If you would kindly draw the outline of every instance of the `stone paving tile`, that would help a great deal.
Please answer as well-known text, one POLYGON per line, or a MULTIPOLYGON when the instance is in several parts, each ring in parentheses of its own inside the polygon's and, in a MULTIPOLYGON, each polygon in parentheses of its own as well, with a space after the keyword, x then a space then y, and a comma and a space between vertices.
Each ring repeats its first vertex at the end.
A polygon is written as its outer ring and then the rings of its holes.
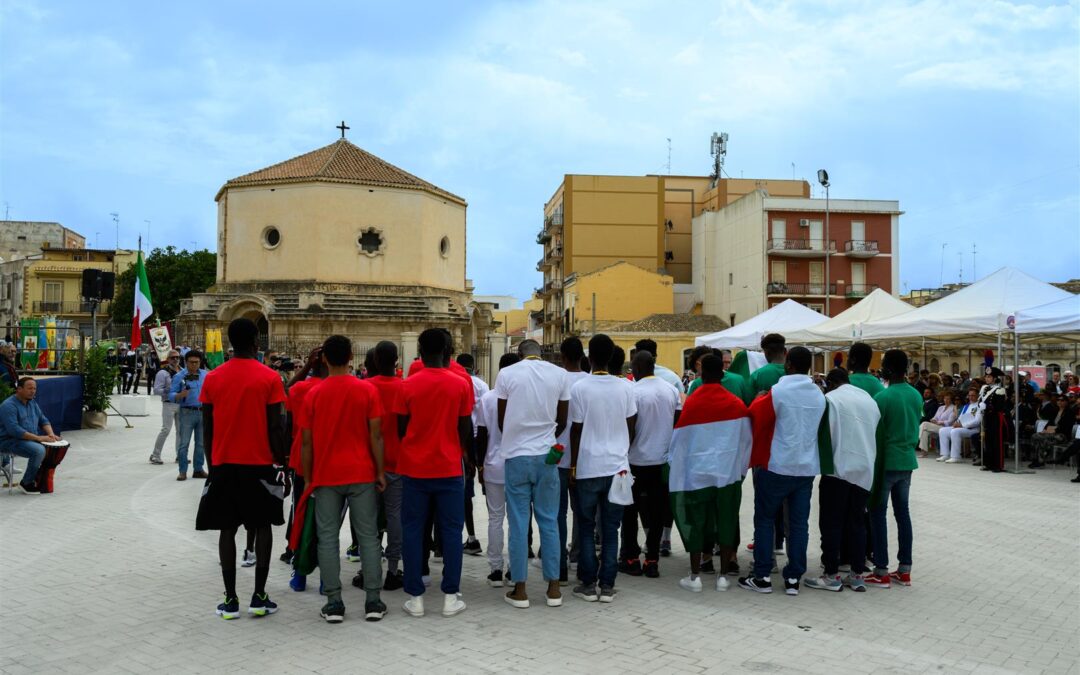
MULTIPOLYGON (((288 590, 288 568, 274 559, 267 589, 282 608, 274 617, 223 622, 213 616, 222 588, 216 562, 216 535, 193 530, 200 481, 175 482, 175 465, 153 466, 146 462, 159 419, 152 401, 150 418, 132 418, 133 430, 111 417, 107 431, 68 433, 73 448, 58 472, 56 494, 34 497, 0 491, 0 673, 253 671, 300 673, 339 673, 372 670, 385 673, 608 672, 914 673, 1080 673, 1080 582, 1074 572, 1080 559, 1080 493, 1065 470, 1018 476, 981 473, 970 466, 924 463, 913 479, 915 586, 884 591, 755 595, 734 587, 726 593, 687 594, 676 585, 689 563, 681 550, 661 562, 661 579, 619 577, 615 604, 583 603, 568 594, 562 608, 511 609, 485 582, 487 559, 466 557, 462 587, 469 609, 453 619, 439 616, 438 567, 425 618, 404 615, 401 592, 383 594, 391 613, 380 624, 361 621, 363 593, 347 585, 356 565, 341 564, 349 620, 332 627, 318 619, 317 580, 305 594, 288 590)), ((243 603, 252 589, 253 569, 239 569, 237 581, 243 603)), ((811 518, 810 569, 817 571, 816 503, 811 518)), ((752 495, 744 497, 742 532, 752 532, 752 495)), ((481 496, 473 505, 483 544, 487 518, 481 496)), ((539 571, 530 567, 530 592, 543 599, 539 571)), ((276 533, 275 557, 283 547, 282 527, 276 533)), ((739 558, 745 570, 751 557, 743 550, 739 558)))

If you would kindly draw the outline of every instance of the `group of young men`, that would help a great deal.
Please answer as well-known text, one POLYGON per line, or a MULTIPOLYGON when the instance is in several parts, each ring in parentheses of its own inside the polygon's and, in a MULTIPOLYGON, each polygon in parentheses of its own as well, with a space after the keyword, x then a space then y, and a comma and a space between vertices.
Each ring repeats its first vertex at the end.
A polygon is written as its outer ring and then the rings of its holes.
POLYGON ((265 593, 273 526, 285 523, 281 505, 288 489, 295 490, 290 546, 282 560, 292 560, 306 527, 317 536, 317 561, 327 602, 319 614, 330 623, 344 620, 338 536, 347 510, 361 571, 352 583, 365 591, 364 618, 379 621, 387 612, 380 591, 404 588, 406 613, 423 617, 432 549, 442 548, 442 615, 454 616, 466 608, 459 586, 465 546, 479 554, 479 542, 462 542, 472 473, 480 479, 488 506, 488 584, 509 587, 503 598, 514 608, 529 608, 528 580, 532 522, 537 526, 545 605, 557 608, 576 562, 573 595, 586 601, 613 602, 617 572, 658 578, 663 541, 673 521, 690 556, 690 571, 679 586, 697 592, 718 555, 717 591, 729 588, 726 575, 738 573, 739 515, 744 477, 752 470, 754 486, 754 565, 738 584, 752 591, 770 592, 779 532, 786 541, 787 563, 782 571, 786 593, 797 594, 806 568, 810 500, 815 476, 819 476, 823 574, 805 581, 809 587, 835 591, 910 582, 912 536, 907 500, 921 413, 921 396, 903 380, 908 361, 902 351, 884 353, 888 388, 867 373, 872 354, 868 345, 854 344, 847 360, 852 372, 832 370, 825 394, 810 380, 811 354, 800 346, 787 351, 782 335, 768 335, 761 342, 768 364, 744 378, 725 371, 722 355, 702 351, 694 360, 700 379, 685 396, 678 375, 656 364, 656 343, 641 340, 632 354, 631 377, 623 377, 625 354, 607 335, 593 335, 586 354, 580 339, 570 338, 561 345, 562 367, 541 359, 540 344, 527 339, 503 359, 490 392, 454 360, 451 335, 440 328, 420 333, 419 358, 400 379, 396 345, 383 341, 367 355, 365 379, 351 375, 352 345, 344 336, 330 336, 285 389, 276 374, 255 360, 256 327, 239 319, 228 327, 235 357, 205 376, 198 393, 210 473, 197 516, 197 529, 218 529, 225 598, 216 611, 224 618, 238 617, 235 533, 242 524, 249 532, 256 574, 249 614, 266 615, 278 609, 265 593), (886 498, 891 497, 900 534, 899 569, 889 574, 886 528, 886 498), (646 532, 643 549, 638 536, 638 519, 646 532), (873 561, 872 574, 864 574, 868 554, 873 561), (388 561, 384 585, 381 557, 388 561), (505 556, 504 520, 509 523, 505 556))

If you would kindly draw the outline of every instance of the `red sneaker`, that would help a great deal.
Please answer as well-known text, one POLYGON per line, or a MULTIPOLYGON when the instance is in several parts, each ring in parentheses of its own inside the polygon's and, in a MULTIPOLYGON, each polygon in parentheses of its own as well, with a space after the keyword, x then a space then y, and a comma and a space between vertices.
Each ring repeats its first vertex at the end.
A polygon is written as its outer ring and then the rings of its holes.
POLYGON ((887 589, 891 587, 891 577, 888 575, 867 574, 864 578, 865 584, 870 587, 883 588, 887 589))
POLYGON ((911 586, 911 576, 909 572, 905 572, 893 571, 889 576, 892 581, 905 586, 911 586))

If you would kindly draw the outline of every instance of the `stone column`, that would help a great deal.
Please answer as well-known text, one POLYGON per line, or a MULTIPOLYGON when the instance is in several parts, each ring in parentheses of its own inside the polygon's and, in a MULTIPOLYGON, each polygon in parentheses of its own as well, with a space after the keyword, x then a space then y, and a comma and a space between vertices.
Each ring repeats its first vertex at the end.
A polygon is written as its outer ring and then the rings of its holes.
POLYGON ((418 339, 419 333, 415 332, 407 331, 401 333, 401 350, 399 364, 403 371, 403 374, 407 375, 409 368, 412 363, 418 356, 418 339))

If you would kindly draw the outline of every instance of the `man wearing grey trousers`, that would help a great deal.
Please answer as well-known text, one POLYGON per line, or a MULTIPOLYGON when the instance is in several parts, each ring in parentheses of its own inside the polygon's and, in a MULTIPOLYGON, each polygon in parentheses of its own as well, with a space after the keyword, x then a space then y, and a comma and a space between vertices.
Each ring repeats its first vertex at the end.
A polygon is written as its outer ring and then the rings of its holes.
POLYGON ((173 427, 177 427, 175 446, 179 445, 179 430, 177 417, 180 405, 169 401, 172 378, 178 372, 180 355, 177 350, 170 350, 167 361, 157 373, 154 380, 153 391, 162 401, 162 427, 157 437, 149 462, 158 465, 164 464, 161 458, 163 446, 173 427))

